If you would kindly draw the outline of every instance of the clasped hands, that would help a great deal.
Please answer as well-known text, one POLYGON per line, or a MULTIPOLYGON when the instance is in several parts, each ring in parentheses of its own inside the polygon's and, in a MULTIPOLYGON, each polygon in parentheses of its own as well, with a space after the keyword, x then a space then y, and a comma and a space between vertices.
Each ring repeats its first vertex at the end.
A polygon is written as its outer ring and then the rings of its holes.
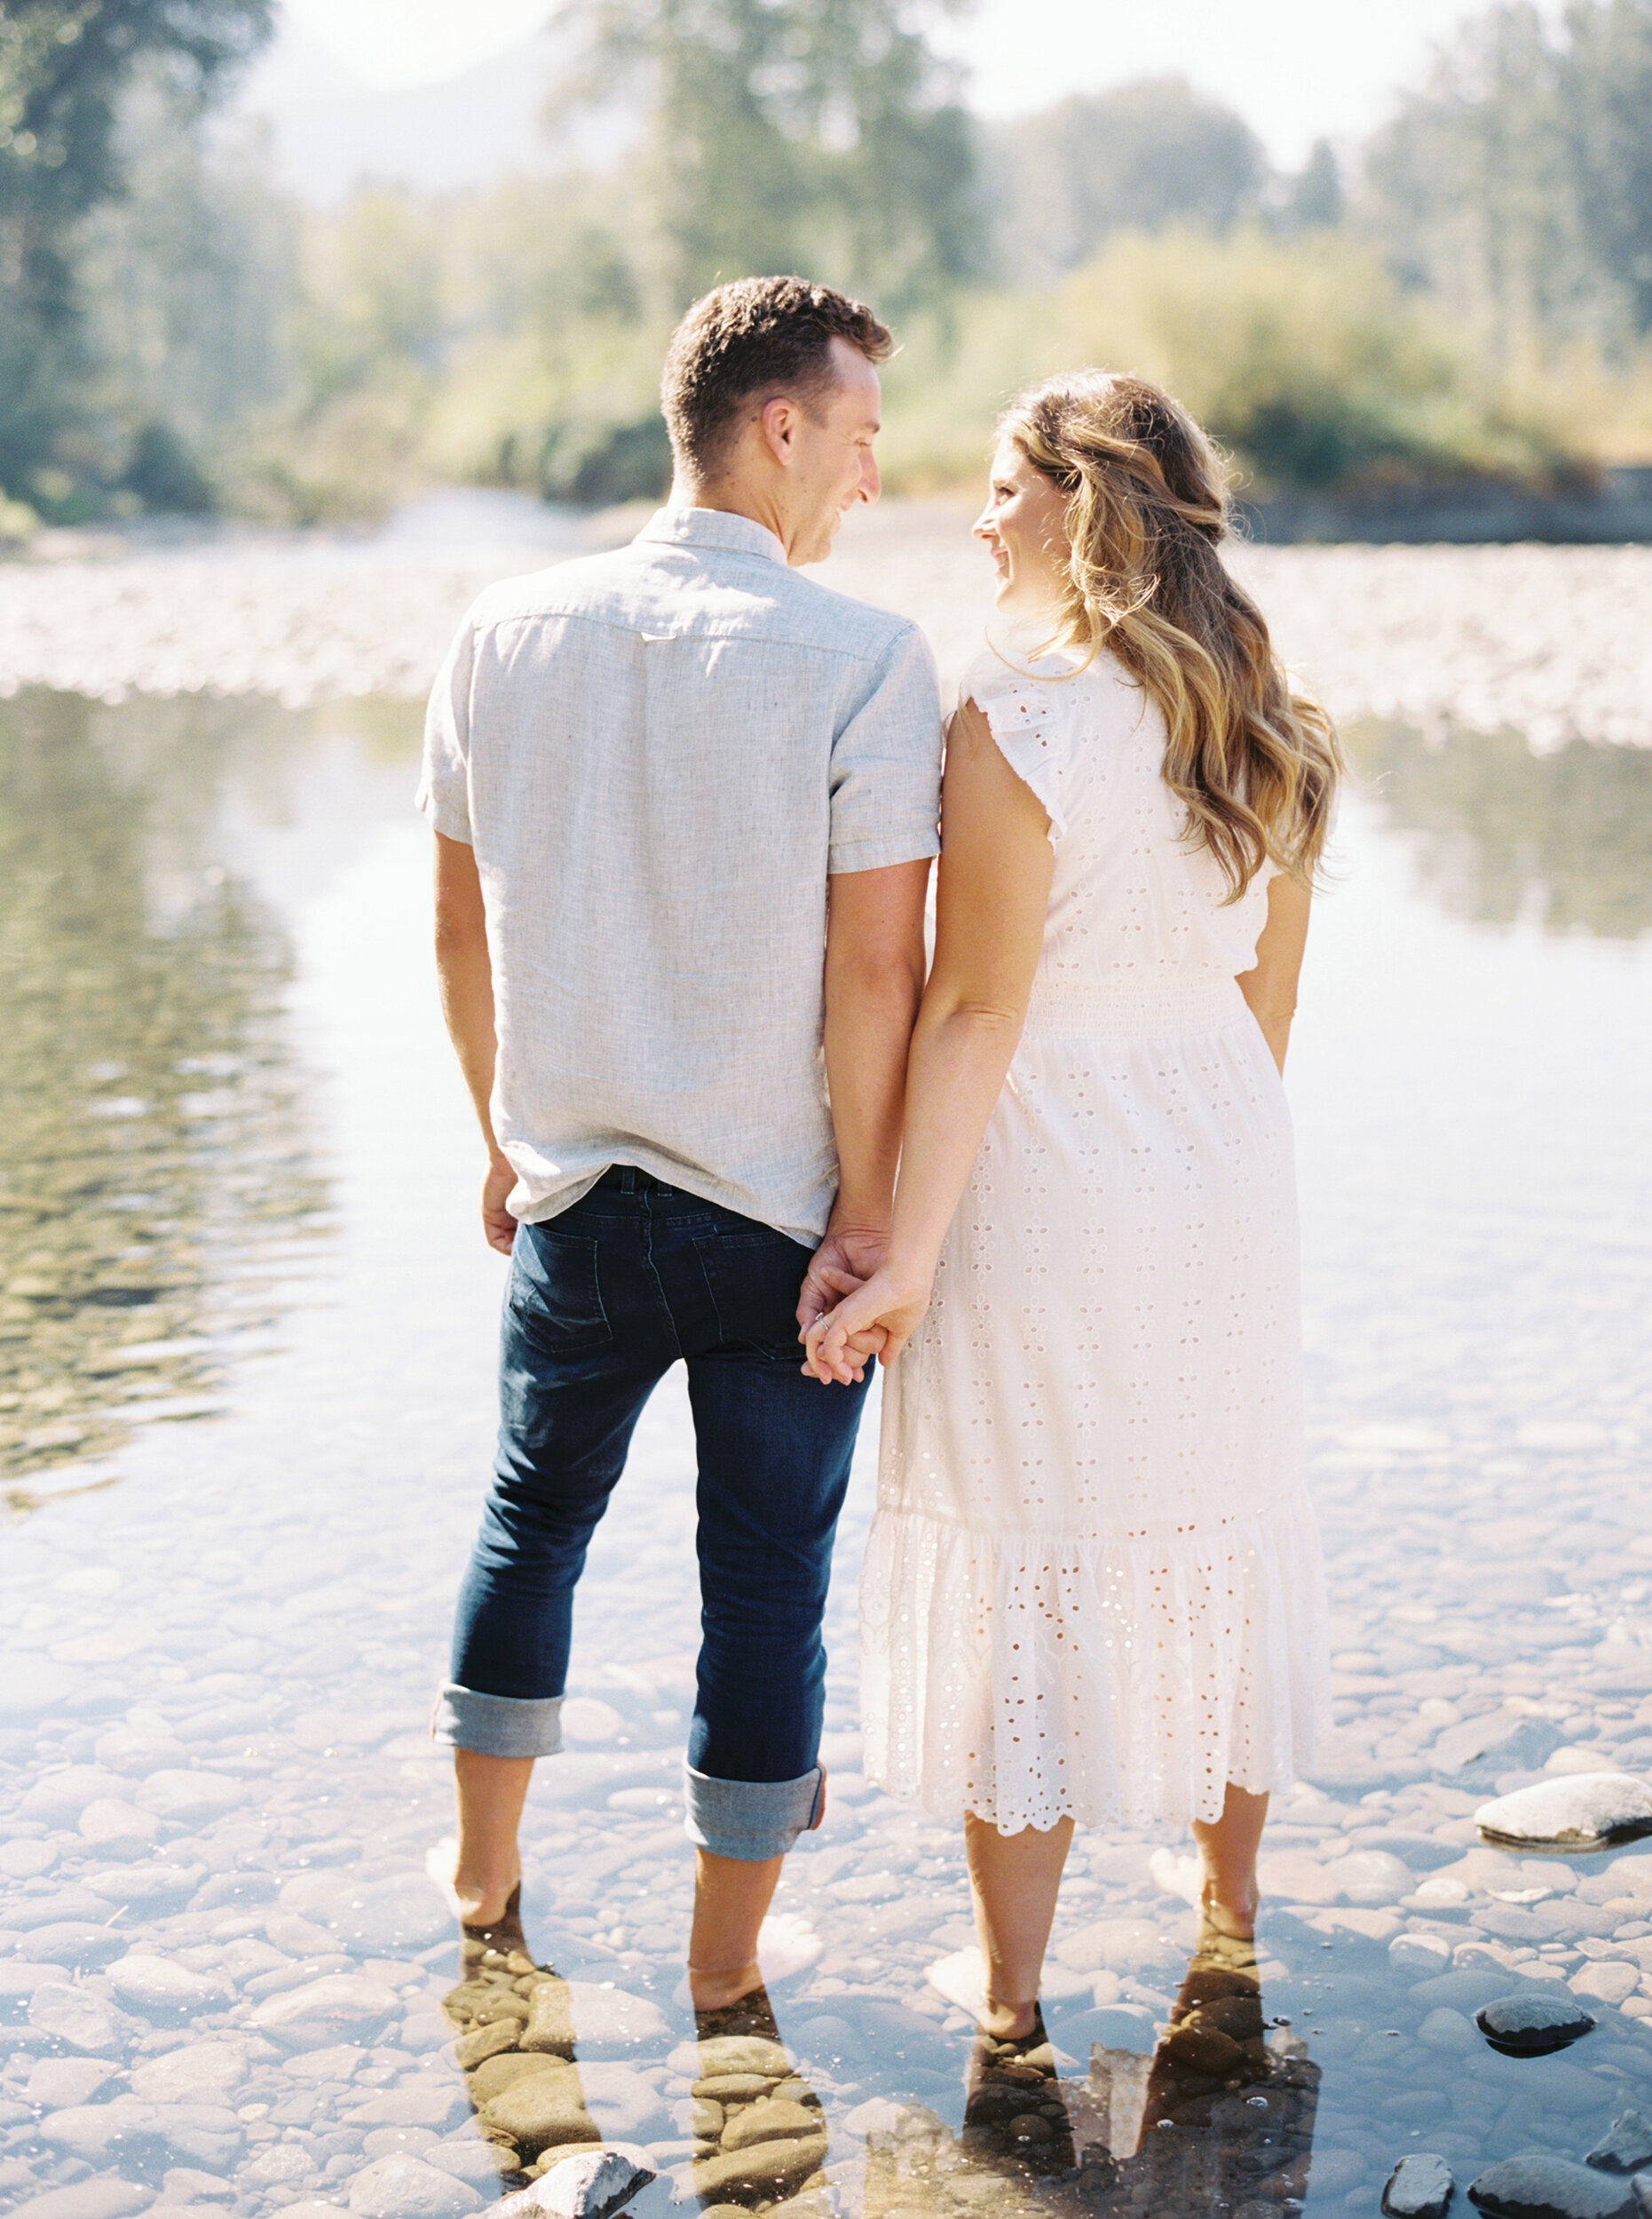
POLYGON ((868 1360, 875 1356, 887 1366, 894 1362, 927 1307, 930 1283, 894 1269, 886 1260, 887 1232, 850 1232, 830 1227, 806 1274, 796 1313, 806 1354, 802 1371, 826 1384, 859 1383, 868 1360))

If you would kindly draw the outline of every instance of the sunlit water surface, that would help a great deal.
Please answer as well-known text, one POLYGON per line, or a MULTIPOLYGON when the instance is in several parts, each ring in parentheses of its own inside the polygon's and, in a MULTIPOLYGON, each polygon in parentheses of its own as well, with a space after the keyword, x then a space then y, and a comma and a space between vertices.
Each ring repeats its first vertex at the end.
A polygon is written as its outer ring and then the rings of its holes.
POLYGON ((865 1433, 831 1608, 830 1817, 789 1865, 773 2003, 786 2053, 749 2050, 746 2088, 695 2109, 691 2087, 742 2060, 699 2049, 677 1987, 691 1875, 676 1788, 696 1639, 690 1430, 676 1378, 656 1395, 581 1589, 567 1754, 541 1766, 529 1806, 524 1910, 533 1956, 567 1979, 578 2074, 519 2050, 534 1970, 494 1962, 444 2010, 459 1956, 422 1861, 448 1819, 444 1765, 425 1736, 455 1584, 488 1470, 499 1264, 474 1225, 478 1149, 437 1016, 426 945, 427 834, 410 811, 417 713, 379 702, 297 715, 248 701, 99 704, 28 693, 0 705, 1 1467, 9 1496, 0 1684, 0 2201, 61 2219, 140 2212, 462 2214, 494 2199, 541 2139, 605 2136, 658 2172, 637 2211, 797 2199, 796 2212, 1371 2210, 1399 2154, 1441 2151, 1460 2179, 1520 2149, 1580 2155, 1627 2104, 1652 2099, 1652 1849, 1537 1862, 1477 1848, 1470 1813, 1487 1794, 1556 1770, 1652 1766, 1652 1522, 1646 1509, 1652 1117, 1652 756, 1580 749, 1537 762, 1514 740, 1362 734, 1368 786, 1344 808, 1336 888, 1317 912, 1291 1072, 1306 1208, 1311 1440, 1337 1612, 1338 1730, 1270 1828, 1260 1980, 1183 1986, 1192 1916, 1148 1868, 1169 1836, 1082 1835, 1073 1851, 1045 1993, 1062 2075, 1016 2126, 963 2122, 968 2025, 924 1980, 925 1966, 970 1939, 954 1829, 871 1792, 859 1775, 852 1654, 853 1578, 871 1501, 876 1420, 865 1433), (1578 2047, 1535 2061, 1494 2055, 1471 2024, 1481 2002, 1537 1983, 1581 1998, 1600 2023, 1578 2047), (497 2108, 517 2073, 545 2101, 497 2108))

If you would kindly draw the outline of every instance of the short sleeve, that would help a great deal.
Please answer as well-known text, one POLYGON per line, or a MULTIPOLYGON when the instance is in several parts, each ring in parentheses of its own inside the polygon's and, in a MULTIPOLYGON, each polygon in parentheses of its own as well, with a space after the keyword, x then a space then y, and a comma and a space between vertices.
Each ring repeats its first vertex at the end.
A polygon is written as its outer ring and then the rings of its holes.
POLYGON ((439 833, 466 844, 473 843, 470 809, 470 731, 471 681, 474 656, 474 620, 467 617, 450 649, 433 687, 427 707, 422 772, 415 803, 439 833))
POLYGON ((829 873, 835 874, 877 869, 934 857, 939 850, 938 822, 942 742, 942 718, 937 672, 928 643, 914 625, 902 625, 873 667, 868 683, 834 741, 831 758, 829 873))
POLYGON ((994 741, 1014 771, 1031 790, 1049 816, 1051 841, 1064 836, 1067 827, 1064 788, 1069 778, 1067 725, 1059 680, 1026 674, 990 650, 975 659, 960 688, 960 702, 973 701, 984 716, 994 741))

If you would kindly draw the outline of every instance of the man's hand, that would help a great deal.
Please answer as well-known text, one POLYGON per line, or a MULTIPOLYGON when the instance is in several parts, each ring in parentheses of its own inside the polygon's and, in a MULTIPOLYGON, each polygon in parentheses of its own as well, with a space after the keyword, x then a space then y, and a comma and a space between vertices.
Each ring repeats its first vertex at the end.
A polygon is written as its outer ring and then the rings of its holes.
POLYGON ((855 1291, 880 1267, 888 1246, 888 1225, 871 1227, 839 1222, 833 1218, 805 1275, 795 1313, 800 1329, 798 1338, 801 1344, 818 1320, 834 1309, 843 1297, 855 1291))
POLYGON ((506 1198, 517 1182, 517 1172, 506 1158, 491 1161, 484 1181, 481 1211, 485 1236, 491 1248, 505 1255, 511 1254, 518 1221, 506 1207, 506 1198))

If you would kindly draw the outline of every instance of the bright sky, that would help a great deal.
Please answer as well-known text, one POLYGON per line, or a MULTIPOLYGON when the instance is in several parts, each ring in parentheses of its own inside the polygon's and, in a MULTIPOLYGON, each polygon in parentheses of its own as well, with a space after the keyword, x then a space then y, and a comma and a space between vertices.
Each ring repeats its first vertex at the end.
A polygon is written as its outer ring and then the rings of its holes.
MULTIPOLYGON (((1382 118, 1396 89, 1424 76, 1433 51, 1490 0, 1387 0, 1379 6, 1356 6, 1348 0, 1162 0, 1121 6, 1113 0, 976 0, 972 10, 937 30, 935 41, 967 67, 968 102, 987 115, 1025 114, 1078 91, 1093 91, 1147 75, 1177 73, 1241 112, 1282 166, 1298 166, 1316 136, 1342 138, 1364 132, 1382 118)), ((439 187, 483 182, 508 168, 537 165, 552 156, 537 117, 556 74, 556 42, 542 36, 555 0, 284 0, 280 38, 248 81, 238 107, 272 120, 279 169, 290 183, 322 199, 336 198, 364 171, 439 187)))

